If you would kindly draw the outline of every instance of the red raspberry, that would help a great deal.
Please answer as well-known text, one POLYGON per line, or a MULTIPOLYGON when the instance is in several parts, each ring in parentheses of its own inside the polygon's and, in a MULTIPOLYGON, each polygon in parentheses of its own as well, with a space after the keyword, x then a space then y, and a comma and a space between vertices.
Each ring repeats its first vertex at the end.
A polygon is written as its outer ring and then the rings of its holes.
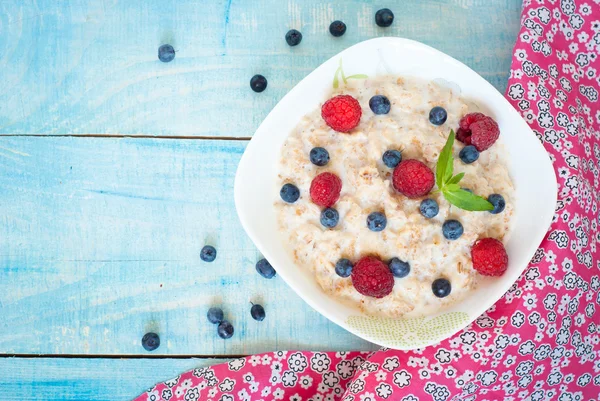
POLYGON ((461 142, 465 143, 466 145, 470 145, 471 143, 471 132, 468 130, 464 130, 463 128, 459 128, 456 133, 456 139, 461 142))
POLYGON ((429 193, 433 187, 435 180, 434 175, 430 168, 418 160, 410 159, 402 162, 395 167, 393 174, 393 186, 397 191, 410 198, 415 198, 423 196, 429 193))
POLYGON ((324 172, 315 177, 312 181, 310 188, 310 195, 313 202, 318 205, 326 208, 334 205, 339 198, 342 186, 342 183, 339 177, 332 173, 324 172))
POLYGON ((338 95, 325 102, 322 107, 321 114, 327 125, 336 131, 340 132, 347 133, 356 127, 359 123, 362 113, 362 111, 359 103, 356 99, 349 95, 338 95))
POLYGON ((508 263, 508 256, 502 242, 493 238, 484 238, 475 242, 471 249, 471 255, 474 269, 478 271, 480 274, 488 276, 501 276, 506 271, 508 263))
POLYGON ((471 135, 471 143, 481 152, 491 147, 499 137, 500 133, 498 125, 491 117, 486 117, 470 125, 471 135))
POLYGON ((480 120, 485 117, 486 117, 484 114, 476 112, 477 113, 470 113, 466 115, 460 120, 459 124, 460 128, 466 131, 470 131, 470 125, 475 122, 480 120))
POLYGON ((363 295, 378 298, 383 298, 391 293, 394 285, 394 278, 390 268, 379 259, 375 257, 370 256, 361 258, 352 269, 351 277, 353 285, 358 292, 363 295))

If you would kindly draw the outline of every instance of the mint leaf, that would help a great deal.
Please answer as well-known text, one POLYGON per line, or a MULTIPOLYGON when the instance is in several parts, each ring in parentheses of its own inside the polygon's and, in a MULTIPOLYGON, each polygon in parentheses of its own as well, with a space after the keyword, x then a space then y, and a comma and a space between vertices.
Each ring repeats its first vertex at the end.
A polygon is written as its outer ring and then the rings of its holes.
MULTIPOLYGON (((471 211, 486 211, 493 210, 493 205, 484 198, 480 196, 471 193, 462 189, 449 190, 447 185, 443 191, 443 196, 452 204, 464 210, 471 211)), ((459 186, 456 184, 450 184, 453 185, 459 186)))
POLYGON ((338 76, 340 71, 340 67, 336 70, 333 82, 333 88, 336 89, 339 87, 339 81, 338 76))
POLYGON ((347 81, 349 79, 365 79, 369 77, 365 74, 355 74, 347 77, 346 76, 347 81))
POLYGON ((452 149, 454 141, 455 135, 454 131, 452 129, 445 145, 440 154, 438 160, 436 167, 436 184, 439 189, 443 190, 444 185, 451 179, 453 171, 453 163, 454 159, 452 153, 452 149))
POLYGON ((449 183, 444 186, 444 190, 442 191, 449 192, 453 192, 457 191, 461 189, 458 184, 453 183, 449 183))
POLYGON ((447 185, 452 184, 458 184, 464 176, 465 174, 466 173, 462 172, 451 178, 447 183, 447 185))

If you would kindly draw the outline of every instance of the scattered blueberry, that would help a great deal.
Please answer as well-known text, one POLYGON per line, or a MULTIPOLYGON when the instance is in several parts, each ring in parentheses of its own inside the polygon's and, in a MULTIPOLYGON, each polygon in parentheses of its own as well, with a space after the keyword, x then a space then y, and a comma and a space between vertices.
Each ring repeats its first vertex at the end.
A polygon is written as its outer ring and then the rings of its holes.
POLYGON ((420 207, 420 212, 424 217, 428 218, 432 218, 436 216, 439 212, 439 206, 437 202, 433 199, 425 199, 421 202, 420 207))
POLYGON ((266 315, 265 312, 264 308, 260 305, 258 304, 254 304, 251 308, 251 315, 253 319, 258 321, 262 321, 264 320, 266 315))
POLYGON ((259 274, 263 277, 269 279, 273 278, 276 274, 276 271, 266 259, 260 259, 256 264, 256 269, 259 274))
POLYGON ((433 108, 432 108, 429 114, 429 120, 433 125, 437 125, 437 126, 441 125, 445 123, 447 119, 447 113, 445 109, 441 107, 437 106, 433 108))
POLYGON ((234 329, 232 325, 229 321, 225 320, 223 320, 223 321, 219 323, 217 331, 219 336, 223 339, 227 339, 232 337, 234 332, 234 329))
POLYGON ((502 212, 505 209, 506 203, 502 195, 497 194, 493 194, 489 196, 487 200, 494 206, 494 209, 489 212, 493 214, 498 214, 502 212))
POLYGON ((467 145, 469 146, 465 146, 459 153, 459 156, 463 163, 468 164, 470 164, 478 160, 479 156, 479 151, 472 145, 467 145))
POLYGON ((212 262, 216 259, 217 253, 216 249, 213 246, 207 245, 201 249, 200 256, 201 260, 205 262, 212 262))
POLYGON ((448 279, 440 278, 435 280, 432 284, 432 291, 436 297, 441 298, 443 298, 447 296, 451 293, 451 284, 448 279))
POLYGON ((257 74, 251 78, 250 82, 250 86, 253 91, 259 93, 264 91, 267 87, 267 80, 263 75, 257 74))
POLYGON ((280 191, 280 195, 282 199, 283 200, 288 203, 292 203, 296 202, 299 198, 300 194, 299 189, 294 185, 290 183, 284 184, 280 191))
POLYGON ((217 324, 223 321, 224 315, 223 310, 220 308, 216 307, 211 307, 208 311, 207 313, 207 317, 210 323, 217 324))
POLYGON ((338 261, 335 266, 335 270, 337 274, 341 277, 348 277, 350 276, 352 272, 353 266, 350 260, 343 258, 338 261))
POLYGON ((335 37, 339 37, 343 35, 346 31, 346 25, 343 21, 336 20, 331 23, 329 27, 329 32, 335 37))
POLYGON ((369 101, 369 107, 375 114, 379 115, 388 114, 391 108, 390 102, 388 98, 382 95, 374 95, 369 101))
POLYGON ((152 351, 157 349, 160 345, 160 339, 158 335, 158 334, 151 332, 145 334, 142 339, 142 344, 143 348, 147 351, 152 351))
POLYGON ((325 148, 321 147, 314 147, 310 152, 310 161, 314 164, 318 166, 323 166, 327 165, 330 159, 330 157, 328 152, 325 148))
POLYGON ((160 61, 164 62, 168 62, 172 61, 175 57, 175 51, 174 49, 171 45, 167 44, 163 44, 165 45, 161 45, 158 49, 158 57, 160 61))
POLYGON ((378 10, 375 15, 375 21, 378 26, 383 27, 388 27, 392 24, 394 19, 394 15, 392 11, 386 8, 385 8, 378 10))
POLYGON ((382 159, 383 163, 389 168, 395 168, 402 160, 402 155, 400 151, 396 150, 388 150, 383 153, 382 159))
POLYGON ((463 234, 464 230, 462 225, 459 221, 455 220, 448 220, 443 223, 442 229, 444 237, 449 240, 455 240, 459 238, 463 234))
POLYGON ((403 261, 396 257, 393 257, 388 263, 391 271, 394 276, 400 278, 406 277, 410 272, 410 263, 403 261))
POLYGON ((380 212, 374 212, 369 214, 367 218, 367 225, 370 231, 379 232, 384 230, 387 224, 387 220, 385 214, 380 212))
POLYGON ((299 44, 302 40, 302 35, 299 31, 295 29, 291 29, 286 33, 285 37, 286 41, 289 46, 295 46, 299 44))
POLYGON ((338 224, 339 220, 339 214, 336 209, 332 208, 325 208, 321 213, 320 217, 320 221, 323 226, 327 228, 333 228, 338 224))

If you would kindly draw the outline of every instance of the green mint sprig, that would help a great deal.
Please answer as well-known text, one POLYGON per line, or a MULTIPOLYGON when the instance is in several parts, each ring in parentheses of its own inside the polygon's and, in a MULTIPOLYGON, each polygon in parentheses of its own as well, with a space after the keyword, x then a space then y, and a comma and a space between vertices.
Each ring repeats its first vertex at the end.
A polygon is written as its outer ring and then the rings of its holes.
POLYGON ((469 211, 486 211, 493 210, 493 205, 484 198, 462 189, 458 184, 466 174, 462 173, 453 176, 453 166, 454 158, 452 152, 455 137, 455 133, 452 129, 446 143, 439 156, 436 168, 436 184, 439 190, 447 201, 461 209, 469 211))
POLYGON ((356 74, 349 76, 345 76, 342 65, 342 60, 340 57, 338 69, 336 70, 333 82, 333 88, 336 89, 339 87, 339 80, 338 76, 341 76, 343 82, 344 82, 345 85, 349 79, 364 79, 368 78, 368 76, 364 74, 356 74))

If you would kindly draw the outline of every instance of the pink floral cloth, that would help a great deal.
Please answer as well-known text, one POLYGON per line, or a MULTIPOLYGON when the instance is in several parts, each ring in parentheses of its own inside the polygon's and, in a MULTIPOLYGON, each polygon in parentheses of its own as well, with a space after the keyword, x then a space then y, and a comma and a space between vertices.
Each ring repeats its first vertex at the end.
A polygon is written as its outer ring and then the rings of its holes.
POLYGON ((506 96, 529 123, 553 161, 559 184, 558 202, 552 226, 526 271, 498 303, 463 331, 438 345, 410 352, 382 349, 373 353, 355 352, 303 352, 281 351, 234 360, 225 364, 194 370, 155 386, 139 397, 138 401, 210 400, 215 401, 253 400, 318 401, 370 401, 384 399, 403 401, 432 400, 532 400, 584 401, 600 399, 600 256, 597 250, 600 240, 598 200, 600 185, 600 71, 600 0, 525 0, 522 25, 516 45, 506 96))

